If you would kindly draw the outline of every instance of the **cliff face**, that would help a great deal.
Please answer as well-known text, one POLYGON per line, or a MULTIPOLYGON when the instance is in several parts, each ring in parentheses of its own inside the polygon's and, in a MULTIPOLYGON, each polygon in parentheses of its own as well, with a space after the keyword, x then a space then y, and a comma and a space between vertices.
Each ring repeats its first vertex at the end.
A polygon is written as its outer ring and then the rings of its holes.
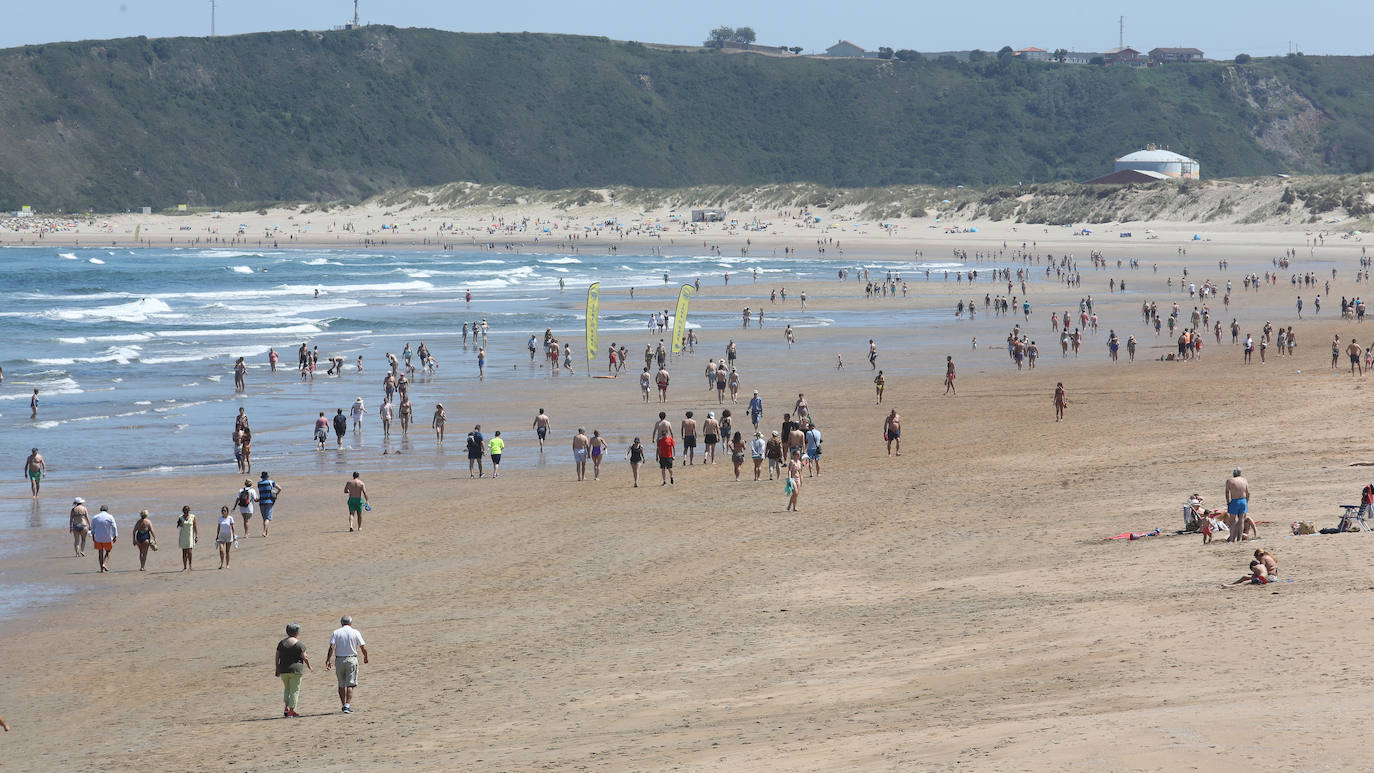
POLYGON ((982 62, 837 60, 659 49, 596 38, 523 34, 474 35, 368 26, 355 31, 268 33, 216 39, 132 39, 45 45, 0 51, 0 211, 26 204, 45 210, 163 208, 182 203, 218 207, 288 201, 357 200, 389 190, 465 180, 540 188, 732 186, 809 182, 821 186, 989 185, 1089 179, 1109 170, 1115 157, 1148 143, 1165 144, 1198 159, 1209 177, 1295 172, 1357 174, 1374 168, 1374 58, 1282 58, 1240 66, 1210 63, 1139 70, 1035 63, 994 57, 982 62))

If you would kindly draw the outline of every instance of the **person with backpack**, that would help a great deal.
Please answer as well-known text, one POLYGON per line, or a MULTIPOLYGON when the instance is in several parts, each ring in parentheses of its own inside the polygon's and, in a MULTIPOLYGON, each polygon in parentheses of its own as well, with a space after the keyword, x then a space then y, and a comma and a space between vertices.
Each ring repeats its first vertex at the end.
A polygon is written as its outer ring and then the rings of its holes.
POLYGON ((244 479, 242 488, 237 492, 236 501, 243 524, 243 530, 246 538, 249 530, 249 521, 254 514, 253 503, 258 500, 259 496, 250 479, 244 479))
POLYGON ((473 472, 474 464, 476 467, 477 473, 476 477, 484 477, 483 460, 485 439, 480 430, 480 425, 475 425, 474 430, 468 433, 466 441, 470 478, 474 477, 473 472))

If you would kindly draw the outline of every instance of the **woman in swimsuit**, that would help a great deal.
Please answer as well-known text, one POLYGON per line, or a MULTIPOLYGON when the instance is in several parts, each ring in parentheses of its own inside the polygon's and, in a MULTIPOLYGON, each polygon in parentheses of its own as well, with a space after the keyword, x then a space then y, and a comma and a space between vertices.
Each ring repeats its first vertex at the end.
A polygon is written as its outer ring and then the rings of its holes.
POLYGON ((734 432, 729 444, 730 448, 735 480, 739 480, 745 456, 745 444, 739 431, 734 432))
POLYGON ((800 511, 797 506, 801 481, 801 471, 803 467, 800 455, 800 449, 793 449, 791 458, 788 462, 785 491, 789 496, 787 510, 800 511))
POLYGON ((635 437, 631 445, 626 451, 625 456, 628 460, 631 466, 634 483, 634 487, 638 487, 639 473, 639 469, 644 459, 644 450, 639 437, 635 437))
POLYGON ((728 408, 721 413, 720 426, 720 436, 722 439, 729 438, 731 434, 732 423, 731 412, 728 408))
POLYGON ((729 389, 732 402, 737 402, 737 399, 740 385, 739 384, 739 376, 737 370, 731 370, 729 376, 729 389))
POLYGON ((599 430, 594 429, 592 437, 590 441, 591 445, 590 452, 593 464, 594 472, 594 480, 599 480, 599 470, 604 452, 608 446, 604 438, 600 435, 599 430))
POLYGON ((149 511, 145 509, 139 513, 139 520, 135 523, 133 534, 135 544, 139 551, 140 570, 144 572, 149 549, 156 538, 155 532, 149 517, 149 511))

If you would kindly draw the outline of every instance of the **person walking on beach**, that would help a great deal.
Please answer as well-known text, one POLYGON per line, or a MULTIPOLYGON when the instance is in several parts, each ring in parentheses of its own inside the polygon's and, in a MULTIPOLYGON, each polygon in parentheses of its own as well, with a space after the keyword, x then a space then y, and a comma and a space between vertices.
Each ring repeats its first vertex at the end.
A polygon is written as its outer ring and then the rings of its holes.
MULTIPOLYGON (((257 484, 257 496, 262 524, 262 534, 264 538, 268 537, 269 527, 272 520, 275 502, 282 490, 276 482, 270 478, 268 473, 263 471, 257 484)), ((245 537, 247 534, 247 525, 245 521, 245 537)))
POLYGON ((762 436, 761 432, 756 430, 749 444, 749 448, 753 464, 754 481, 759 481, 761 477, 762 467, 766 453, 767 445, 762 436))
POLYGON ((392 420, 394 415, 393 406, 389 396, 384 399, 379 411, 379 416, 383 429, 383 436, 384 440, 389 439, 392 420))
POLYGON ((38 448, 34 447, 24 463, 23 471, 30 483, 32 497, 38 497, 40 492, 42 479, 46 473, 46 463, 38 448))
POLYGON ((340 620, 340 627, 331 634, 326 660, 326 670, 333 669, 336 673, 338 691, 342 713, 350 714, 355 713, 351 705, 355 688, 358 683, 358 655, 361 654, 363 664, 368 663, 368 654, 362 634, 352 626, 352 616, 344 615, 340 620))
MULTIPOLYGON (((532 426, 535 430, 537 435, 540 453, 543 453, 546 439, 551 426, 551 420, 543 408, 540 408, 532 426)), ((647 403, 647 378, 646 380, 645 400, 647 403)))
POLYGON ((156 534, 149 516, 149 511, 145 509, 139 512, 139 520, 135 523, 133 533, 135 544, 139 552, 139 571, 145 571, 149 549, 155 545, 156 534))
POLYGON ((643 447, 639 437, 635 437, 625 454, 625 458, 629 461, 632 472, 633 482, 633 487, 638 487, 639 477, 639 470, 644 460, 645 455, 643 447))
POLYGON ((236 493, 235 503, 238 507, 246 537, 248 533, 250 520, 253 515, 253 504, 257 499, 257 492, 251 480, 245 478, 242 488, 236 493))
POLYGON ((193 551, 195 544, 198 540, 198 528, 196 516, 190 512, 190 508, 188 504, 182 508, 182 512, 176 523, 178 531, 178 544, 182 552, 183 571, 193 570, 193 551))
POLYGON ((230 553, 237 540, 235 521, 228 506, 223 506, 217 524, 216 542, 220 561, 220 570, 228 567, 230 560, 230 553))
POLYGON ((957 396, 957 392, 954 387, 955 375, 955 367, 951 355, 947 355, 945 383, 945 395, 953 393, 957 396))
POLYGON ((657 438, 656 445, 657 456, 663 481, 660 485, 667 485, 675 482, 673 478, 672 473, 675 444, 670 428, 657 438))
POLYGON ((593 465, 593 481, 599 480, 599 471, 602 460, 608 447, 606 440, 600 435, 599 430, 594 429, 590 440, 590 446, 589 451, 593 465))
POLYGON ((444 432, 446 421, 446 412, 441 404, 436 404, 434 413, 432 419, 432 427, 435 433, 437 442, 442 443, 444 439, 444 432))
POLYGON ((781 442, 779 438, 779 431, 774 430, 765 445, 765 456, 767 460, 769 472, 769 480, 772 481, 775 475, 781 478, 782 474, 781 468, 783 455, 781 442))
POLYGON ((305 668, 313 671, 306 653, 306 646, 299 640, 300 624, 291 623, 286 626, 286 637, 279 641, 276 647, 274 662, 274 674, 283 681, 283 700, 284 704, 283 717, 293 718, 300 716, 297 712, 301 681, 305 668))
POLYGON ((869 342, 868 361, 870 362, 872 370, 876 370, 876 363, 878 358, 878 354, 876 344, 874 340, 870 338, 869 342))
POLYGON ((505 442, 501 436, 501 430, 496 430, 492 438, 488 443, 489 453, 493 469, 493 478, 499 477, 499 465, 502 457, 505 442))
MULTIPOLYGON (((680 425, 680 434, 682 438, 684 464, 690 465, 694 463, 695 452, 697 444, 697 424, 692 411, 685 411, 685 417, 680 425)), ((705 464, 705 451, 702 458, 705 464)))
POLYGON ((575 436, 572 441, 572 448, 575 465, 575 470, 578 481, 583 481, 585 477, 585 473, 586 463, 590 447, 590 441, 583 428, 579 427, 575 436))
POLYGON ((1350 362, 1350 372, 1352 376, 1357 375, 1363 376, 1363 368, 1361 364, 1361 356, 1363 352, 1363 348, 1357 344, 1356 339, 1352 338, 1346 349, 1350 362))
POLYGON ((324 450, 328 435, 329 427, 329 421, 325 416, 324 412, 320 411, 315 422, 314 433, 314 440, 316 441, 318 450, 324 450))
POLYGON ((88 532, 90 527, 90 520, 88 511, 84 504, 85 500, 80 497, 73 499, 73 505, 70 511, 69 520, 69 530, 72 534, 74 554, 78 557, 84 557, 88 532))
POLYGON ((244 357, 239 357, 236 361, 233 367, 235 390, 241 392, 246 390, 246 383, 245 379, 246 369, 246 363, 244 357))
POLYGON ((347 504, 349 515, 349 531, 354 532, 354 520, 356 516, 357 531, 361 531, 364 508, 369 504, 364 482, 361 480, 359 472, 354 471, 350 480, 346 482, 344 489, 347 499, 347 504))
POLYGON ((350 416, 352 424, 352 429, 355 434, 360 434, 362 430, 362 418, 367 412, 365 407, 363 398, 358 395, 350 408, 350 416))
POLYGON ((883 394, 885 386, 885 379, 883 371, 879 370, 873 381, 875 386, 875 404, 881 404, 883 400, 883 394))
POLYGON ((333 418, 333 427, 336 438, 336 447, 341 449, 343 437, 347 434, 348 422, 343 412, 342 408, 336 409, 336 414, 333 418))
POLYGON ((90 530, 93 543, 97 553, 99 572, 109 572, 108 561, 118 534, 117 525, 107 506, 101 505, 99 512, 90 519, 90 530))
POLYGON ((467 436, 465 442, 465 448, 468 457, 470 478, 473 478, 473 468, 476 467, 477 477, 480 478, 484 476, 483 459, 485 439, 478 424, 467 436))
POLYGON ((893 456, 893 444, 896 443, 896 455, 900 456, 901 419, 898 413, 894 407, 885 419, 883 435, 887 445, 888 456, 893 456))
POLYGON ((748 410, 752 424, 757 432, 763 413, 763 404, 758 390, 753 390, 753 395, 748 404, 748 410))
POLYGON ((1068 403, 1062 382, 1058 382, 1054 393, 1053 400, 1055 408, 1056 422, 1061 421, 1064 417, 1064 410, 1068 403))
POLYGON ((801 471, 803 466, 800 449, 793 449, 788 464, 787 476, 785 486, 785 493, 789 496, 787 508, 788 511, 798 511, 799 490, 801 483, 801 471))
MULTIPOLYGON (((1239 542, 1244 540, 1247 531, 1253 528, 1253 522, 1248 515, 1248 500, 1250 496, 1250 491, 1247 480, 1243 477, 1241 468, 1235 467, 1230 478, 1225 481, 1224 492, 1227 505, 1227 511, 1234 523, 1228 534, 1227 542, 1239 542)), ((1254 536, 1258 537, 1256 529, 1254 536)))
POLYGON ((656 376, 656 382, 661 403, 666 403, 666 398, 670 377, 668 370, 661 366, 656 376))

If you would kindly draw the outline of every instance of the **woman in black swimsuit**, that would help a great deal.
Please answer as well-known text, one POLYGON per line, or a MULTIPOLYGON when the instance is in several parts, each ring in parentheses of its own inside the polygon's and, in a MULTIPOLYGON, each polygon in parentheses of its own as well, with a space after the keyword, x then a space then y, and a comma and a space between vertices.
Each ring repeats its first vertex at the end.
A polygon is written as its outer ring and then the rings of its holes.
POLYGON ((635 437, 632 444, 626 452, 625 457, 629 460, 632 471, 634 483, 634 487, 638 487, 639 473, 640 467, 644 460, 644 450, 639 437, 635 437))
POLYGON ((139 552, 140 570, 144 572, 149 549, 154 543, 156 538, 154 529, 149 517, 149 511, 145 509, 140 512, 140 516, 134 527, 134 540, 139 552))

